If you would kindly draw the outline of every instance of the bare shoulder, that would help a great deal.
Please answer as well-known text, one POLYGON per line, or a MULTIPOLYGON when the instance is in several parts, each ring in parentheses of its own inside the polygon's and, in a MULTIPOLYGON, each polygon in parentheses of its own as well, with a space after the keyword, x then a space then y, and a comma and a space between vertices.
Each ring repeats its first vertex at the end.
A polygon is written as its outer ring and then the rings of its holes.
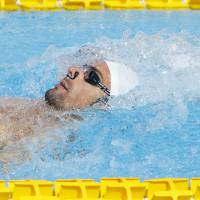
POLYGON ((0 97, 0 107, 10 107, 15 106, 20 104, 24 104, 32 102, 34 102, 34 100, 22 98, 18 98, 6 97, 0 97))

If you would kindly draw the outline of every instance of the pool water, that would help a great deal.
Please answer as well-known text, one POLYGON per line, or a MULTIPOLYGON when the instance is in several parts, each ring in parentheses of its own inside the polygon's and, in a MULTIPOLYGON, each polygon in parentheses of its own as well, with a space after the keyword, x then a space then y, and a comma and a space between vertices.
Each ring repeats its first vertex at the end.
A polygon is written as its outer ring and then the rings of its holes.
MULTIPOLYGON (((140 78, 140 84, 128 94, 110 99, 108 109, 90 108, 71 113, 78 115, 80 120, 66 121, 60 116, 65 128, 49 131, 42 140, 36 136, 30 139, 26 138, 16 142, 15 146, 8 147, 14 149, 21 145, 29 158, 19 162, 14 161, 7 164, 6 171, 1 162, 0 179, 23 179, 30 178, 39 179, 78 178, 92 178, 96 179, 107 176, 136 176, 144 179, 169 176, 174 177, 188 177, 199 176, 200 172, 200 140, 199 136, 200 132, 200 30, 199 26, 200 12, 185 11, 173 12, 167 11, 163 12, 139 11, 84 11, 82 12, 26 12, 0 13, 0 96, 21 97, 35 99, 43 97, 46 90, 52 87, 66 73, 67 67, 73 64, 82 64, 97 56, 94 49, 100 50, 101 57, 124 63, 134 69, 140 78)), ((0 154, 10 153, 3 149, 0 154)))

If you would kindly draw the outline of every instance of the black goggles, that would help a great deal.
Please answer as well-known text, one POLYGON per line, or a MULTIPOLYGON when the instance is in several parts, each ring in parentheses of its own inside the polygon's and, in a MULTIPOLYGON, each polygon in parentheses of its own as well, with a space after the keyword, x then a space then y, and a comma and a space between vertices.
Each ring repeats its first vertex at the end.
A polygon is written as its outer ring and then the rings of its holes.
POLYGON ((87 69, 86 70, 84 73, 84 80, 88 83, 94 86, 96 86, 100 88, 106 95, 110 96, 110 92, 108 88, 103 84, 98 74, 98 73, 93 66, 89 65, 86 65, 88 64, 82 66, 87 69))

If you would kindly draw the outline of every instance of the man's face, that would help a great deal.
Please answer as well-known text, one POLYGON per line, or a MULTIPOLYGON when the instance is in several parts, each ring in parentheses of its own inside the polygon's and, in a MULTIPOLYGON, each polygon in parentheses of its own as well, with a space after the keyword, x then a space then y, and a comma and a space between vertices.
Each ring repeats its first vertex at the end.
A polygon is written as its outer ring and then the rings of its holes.
MULTIPOLYGON (((82 67, 71 67, 68 69, 68 73, 72 79, 67 77, 67 76, 58 83, 54 88, 47 91, 45 95, 45 99, 49 105, 53 106, 57 109, 67 110, 87 107, 93 103, 98 99, 106 95, 105 94, 99 87, 90 84, 84 80, 84 74, 86 69, 82 67)), ((96 62, 91 66, 94 66, 98 74, 101 79, 103 84, 110 90, 110 73, 108 67, 106 63, 102 61, 98 61, 100 62, 96 62)))

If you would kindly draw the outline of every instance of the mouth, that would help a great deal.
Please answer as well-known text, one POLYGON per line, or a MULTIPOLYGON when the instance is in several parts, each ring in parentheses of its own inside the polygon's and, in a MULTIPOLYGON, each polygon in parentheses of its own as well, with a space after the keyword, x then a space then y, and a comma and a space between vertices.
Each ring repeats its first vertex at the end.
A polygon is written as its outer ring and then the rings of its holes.
POLYGON ((60 87, 67 91, 69 91, 69 89, 66 83, 66 82, 63 81, 65 80, 62 81, 55 86, 55 88, 59 88, 60 87))

